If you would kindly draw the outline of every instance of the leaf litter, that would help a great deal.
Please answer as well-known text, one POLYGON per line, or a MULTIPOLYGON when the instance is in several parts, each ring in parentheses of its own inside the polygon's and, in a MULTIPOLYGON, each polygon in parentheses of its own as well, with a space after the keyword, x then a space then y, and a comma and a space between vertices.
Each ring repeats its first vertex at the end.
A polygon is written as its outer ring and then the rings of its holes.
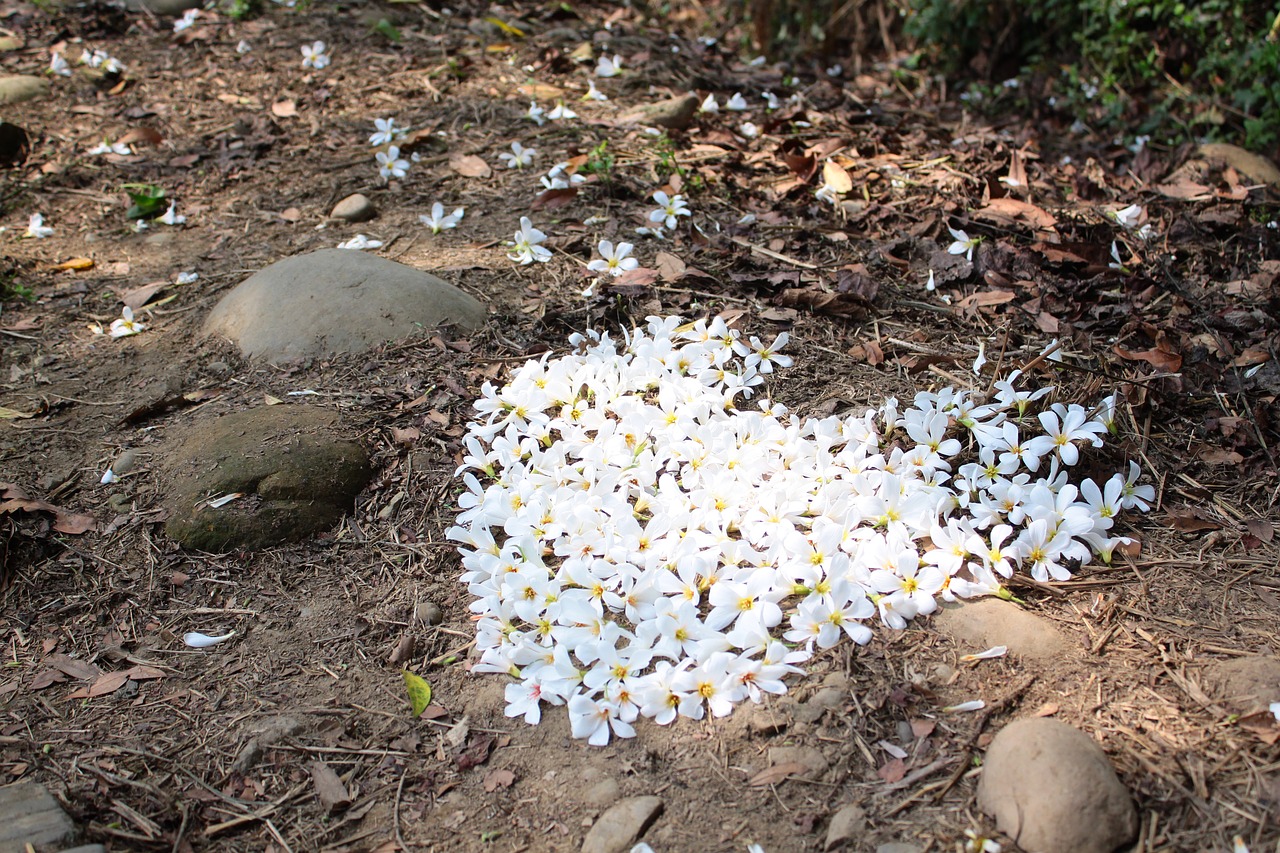
MULTIPOLYGON (((626 327, 650 314, 723 315, 752 335, 789 331, 799 369, 770 393, 803 414, 839 413, 963 378, 982 344, 995 376, 1060 338, 1066 358, 1028 368, 1076 401, 1120 392, 1123 445, 1157 479, 1160 510, 1141 521, 1142 550, 1065 582, 1015 590, 1087 649, 1044 666, 1014 652, 960 667, 977 646, 953 643, 924 625, 825 655, 786 700, 715 723, 643 730, 600 765, 631 794, 659 794, 667 804, 654 849, 740 849, 743 828, 768 851, 819 847, 826 817, 851 800, 868 804, 868 844, 927 838, 948 848, 965 840, 973 780, 955 774, 988 720, 1050 712, 1099 738, 1137 799, 1151 846, 1195 851, 1242 836, 1258 849, 1276 841, 1275 717, 1212 693, 1223 662, 1275 655, 1277 618, 1277 306, 1280 259, 1276 192, 1192 151, 1149 150, 1140 163, 1113 141, 1069 132, 1052 114, 993 127, 936 98, 923 76, 859 70, 789 89, 783 70, 696 40, 696 21, 643 21, 633 9, 511 7, 497 25, 458 9, 452 21, 404 3, 379 9, 406 39, 392 45, 327 8, 236 21, 209 11, 176 36, 167 21, 132 17, 123 29, 104 8, 75 19, 23 18, 27 45, 51 44, 73 32, 125 64, 98 89, 66 85, 9 115, 35 143, 15 154, 14 174, 32 196, 9 211, 14 238, 41 211, 55 232, 9 246, 36 301, 5 304, 0 456, 7 480, 0 517, 10 667, 0 679, 0 696, 12 718, 0 747, 10 777, 60 786, 95 839, 129 847, 257 850, 447 840, 450 849, 487 850, 482 834, 574 850, 595 808, 570 782, 563 796, 541 781, 601 760, 551 718, 533 729, 503 718, 501 689, 466 674, 471 625, 444 529, 452 523, 462 432, 480 385, 586 327, 626 327), (300 546, 218 556, 179 552, 159 533, 161 483, 149 470, 100 486, 97 473, 125 447, 154 447, 182 417, 240 410, 310 387, 362 426, 380 475, 334 534, 300 546), (495 322, 460 348, 409 340, 369 354, 266 369, 197 334, 206 305, 254 268, 356 236, 355 228, 327 221, 332 202, 358 190, 376 196, 381 254, 446 275, 496 305, 495 322), (697 103, 742 94, 748 110, 705 112, 655 133, 618 119, 697 85, 697 103), (392 114, 413 133, 400 141, 407 174, 382 185, 366 141, 376 119, 392 114), (634 243, 640 267, 583 295, 583 268, 601 239, 634 243), (553 260, 518 271, 504 256, 522 214, 548 234, 553 260), (694 214, 660 237, 637 235, 660 188, 687 196, 694 214), (232 765, 253 725, 285 715, 297 722, 251 766, 232 765), (148 312, 144 334, 109 342, 83 331, 121 316, 115 293, 148 312), (823 751, 830 769, 816 781, 805 762, 769 764, 762 754, 783 739, 823 751), (419 219, 438 198, 467 211, 459 225, 428 240, 419 219), (174 199, 189 220, 180 228, 129 233, 128 213, 159 217, 174 199), (187 650, 181 632, 204 624, 235 632, 238 642, 187 650), (542 166, 568 160, 587 182, 559 191, 540 185, 542 166), (579 114, 538 128, 523 117, 532 98, 579 114), (103 155, 90 185, 79 157, 107 137, 134 153, 103 155), (408 674, 429 680, 434 693, 417 720, 404 692, 408 674), (515 140, 540 152, 531 169, 494 169, 515 140), (202 277, 157 306, 178 257, 202 277), (323 40, 330 64, 303 70, 299 47, 323 40), (1148 237, 1106 214, 1141 204, 1148 237), (975 241, 971 258, 947 253, 953 227, 975 241), (1000 684, 1035 674, 1026 691, 1007 701, 1000 684), (438 625, 414 619, 423 600, 444 610, 438 625), (410 659, 385 663, 407 635, 410 659), (777 821, 777 803, 807 819, 777 821), (981 713, 943 713, 982 700, 981 713), (176 61, 201 56, 190 75, 176 61)), ((30 46, 33 71, 50 60, 30 46)))

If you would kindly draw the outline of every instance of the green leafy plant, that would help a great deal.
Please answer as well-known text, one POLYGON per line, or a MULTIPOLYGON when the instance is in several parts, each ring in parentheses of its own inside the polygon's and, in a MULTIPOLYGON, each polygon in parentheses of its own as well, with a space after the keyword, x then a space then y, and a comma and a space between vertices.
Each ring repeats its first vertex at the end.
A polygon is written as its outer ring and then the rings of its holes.
POLYGON ((131 205, 126 212, 126 217, 130 219, 149 219, 159 215, 166 209, 167 199, 165 189, 156 185, 144 184, 127 184, 122 187, 129 197, 131 205))
POLYGON ((385 17, 380 19, 371 26, 371 32, 379 34, 386 38, 390 42, 397 43, 401 42, 403 37, 399 30, 385 17))
POLYGON ((1107 0, 1047 0, 1035 4, 1020 0, 906 0, 906 30, 936 67, 951 74, 997 81, 1016 78, 1024 91, 1009 94, 1047 104, 1099 129, 1120 130, 1173 142, 1206 136, 1232 139, 1254 149, 1280 144, 1280 41, 1274 33, 1274 22, 1280 19, 1279 0, 1156 0, 1142 3, 1107 0))
POLYGON ((225 5, 225 14, 234 20, 244 20, 255 16, 261 12, 261 0, 226 0, 225 5))
POLYGON ((603 140, 588 153, 588 158, 582 169, 583 173, 596 175, 606 182, 611 182, 615 164, 615 158, 608 149, 608 140, 603 140))
POLYGON ((0 302, 6 302, 16 300, 31 302, 35 300, 34 290, 28 285, 17 280, 15 273, 0 275, 0 302))

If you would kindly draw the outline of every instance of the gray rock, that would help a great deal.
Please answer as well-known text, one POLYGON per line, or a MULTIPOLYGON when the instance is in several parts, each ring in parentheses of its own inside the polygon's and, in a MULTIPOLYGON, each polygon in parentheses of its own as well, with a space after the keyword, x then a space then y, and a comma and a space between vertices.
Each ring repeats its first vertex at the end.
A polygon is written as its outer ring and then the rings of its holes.
POLYGON ((999 830, 1016 839, 1022 848, 1043 853, 1110 853, 1136 836, 1138 823, 1135 805, 1100 747, 1087 735, 1062 722, 1046 718, 1032 718, 1013 721, 996 735, 987 751, 977 793, 978 806, 995 818, 999 830))
POLYGON ((768 752, 768 758, 770 767, 787 764, 798 764, 803 766, 806 770, 795 775, 808 779, 818 779, 827 771, 829 765, 825 756, 818 748, 807 746, 779 746, 770 748, 768 752))
POLYGON ((154 14, 170 16, 179 16, 190 9, 201 8, 204 0, 125 0, 125 7, 132 11, 148 11, 154 14))
POLYGON ((41 784, 22 782, 0 788, 0 851, 20 851, 28 849, 27 845, 39 846, 50 845, 71 840, 75 832, 75 825, 52 795, 41 784))
POLYGON ((214 308, 204 326, 204 334, 224 336, 237 344, 245 354, 272 361, 345 352, 363 352, 382 343, 402 339, 414 332, 452 322, 464 331, 473 331, 485 323, 486 311, 483 305, 457 288, 428 273, 363 252, 335 249, 326 249, 282 260, 255 273, 227 294, 214 308))
POLYGON ((50 82, 45 78, 21 75, 0 76, 0 104, 14 104, 47 96, 50 90, 50 82))
POLYGON ((582 803, 600 808, 606 807, 617 801, 621 794, 619 783, 611 776, 595 767, 585 767, 579 775, 579 791, 577 799, 582 803))
POLYGON ((630 797, 620 801, 604 813, 589 830, 583 842, 582 853, 621 853, 628 850, 663 810, 663 801, 657 796, 630 797))
POLYGON ((904 842, 890 842, 878 845, 875 849, 875 853, 921 853, 922 848, 918 845, 904 842))
POLYGON ((372 473, 366 451, 345 435, 333 413, 305 406, 273 406, 233 414, 199 424, 174 437, 162 482, 168 483, 166 532, 184 547, 207 551, 220 551, 232 548, 256 548, 303 539, 334 525, 352 505, 355 495, 366 485, 372 473), (235 493, 244 495, 217 508, 208 507, 208 500, 235 493))
POLYGON ((1014 654, 1037 660, 1056 660, 1068 653, 1071 644, 1049 620, 1023 609, 1014 603, 997 598, 982 598, 959 603, 947 604, 940 608, 933 622, 938 630, 964 648, 962 653, 976 653, 997 645, 1004 645, 1014 654))
POLYGON ((691 124, 700 102, 695 93, 688 94, 641 107, 625 115, 621 120, 625 122, 630 122, 680 130, 687 129, 691 124))
POLYGON ((0 36, 0 52, 10 52, 20 50, 25 46, 25 41, 21 37, 11 36, 0 36))
POLYGON ((866 815, 861 806, 855 803, 851 803, 844 806, 833 815, 829 823, 823 849, 828 852, 846 846, 864 831, 866 823, 866 815))
POLYGON ((1242 712, 1246 712, 1265 707, 1280 698, 1280 659, 1270 656, 1250 656, 1221 661, 1213 661, 1207 664, 1202 677, 1205 687, 1210 695, 1242 712))
POLYGON ((370 199, 362 194, 356 193, 339 201, 332 210, 331 217, 351 222, 362 222, 370 220, 377 216, 377 211, 370 199))
POLYGON ((136 452, 132 449, 126 449, 119 454, 110 466, 111 471, 118 475, 122 475, 131 472, 136 466, 137 461, 136 452))
POLYGON ((420 602, 415 608, 415 617, 423 624, 429 626, 433 626, 441 624, 444 618, 444 613, 440 606, 433 602, 428 601, 426 602, 420 602))

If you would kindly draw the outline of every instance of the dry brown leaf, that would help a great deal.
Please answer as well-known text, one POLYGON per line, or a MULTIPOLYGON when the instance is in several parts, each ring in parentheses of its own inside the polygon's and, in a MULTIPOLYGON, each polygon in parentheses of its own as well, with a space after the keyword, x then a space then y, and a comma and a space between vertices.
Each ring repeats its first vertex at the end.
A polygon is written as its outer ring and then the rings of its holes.
POLYGON ((823 175, 824 183, 829 186, 838 193, 846 193, 852 190, 852 179, 846 170, 832 160, 826 160, 823 165, 823 175))
POLYGON ((956 307, 962 309, 989 307, 1008 303, 1017 297, 1015 292, 1004 290, 990 290, 977 292, 957 302, 956 307))
POLYGON ((675 282, 684 277, 687 271, 687 265, 678 257, 670 253, 659 251, 656 257, 656 266, 659 277, 665 282, 675 282))
POLYGON ((803 762, 785 762, 770 767, 758 773, 749 780, 747 784, 751 787, 761 787, 778 783, 793 775, 800 776, 810 770, 803 762))
POLYGON ((92 269, 94 265, 94 261, 88 258, 76 257, 56 265, 55 269, 64 270, 82 271, 92 269))
POLYGON ((570 187, 545 190, 536 197, 529 208, 533 211, 546 210, 553 210, 571 203, 578 193, 578 189, 570 187))
POLYGON ((1197 455, 1200 460, 1208 464, 1223 465, 1237 465, 1244 461, 1244 457, 1238 452, 1221 448, 1211 447, 1205 446, 1197 455))
POLYGON ((972 218, 1006 227, 1027 226, 1033 229, 1040 236, 1053 242, 1057 235, 1056 228, 1056 219, 1046 211, 1035 205, 1010 197, 990 199, 988 204, 974 213, 972 218))
POLYGON ((1169 523, 1177 530, 1184 533, 1196 533, 1222 529, 1223 525, 1216 521, 1202 518, 1190 512, 1183 512, 1179 513, 1169 512, 1169 523))
POLYGON ((1246 529, 1255 537, 1264 543, 1272 543, 1274 536, 1274 525, 1269 520, 1258 518, 1252 518, 1245 521, 1246 529))
POLYGON ((153 128, 148 126, 142 126, 131 129, 117 140, 117 143, 129 145, 135 145, 140 143, 144 143, 152 145, 160 145, 164 140, 163 135, 153 128))
POLYGON ((121 301, 132 310, 136 311, 145 305, 157 294, 169 285, 167 281, 156 281, 121 292, 120 297, 121 301))
POLYGON ((293 117, 297 115, 297 106, 294 100, 286 99, 273 102, 271 106, 271 113, 277 117, 293 117))
POLYGON ((495 769, 486 774, 483 781, 485 791, 491 793, 500 788, 506 789, 511 787, 516 780, 515 774, 511 771, 506 769, 495 769))
POLYGON ((900 781, 906 775, 906 764, 902 759, 894 758, 877 769, 877 776, 887 783, 892 784, 900 781))
POLYGON ((1112 348, 1114 353, 1121 358, 1132 361, 1144 361, 1150 364, 1158 370, 1171 373, 1176 373, 1181 369, 1182 363, 1181 355, 1158 346, 1154 348, 1142 351, 1132 351, 1116 345, 1112 348))
POLYGON ((465 177, 482 178, 489 178, 492 174, 492 169, 483 159, 475 155, 452 154, 449 159, 449 165, 452 170, 465 177))
POLYGON ((421 437, 421 431, 415 427, 402 428, 398 427, 391 427, 390 429, 393 442, 398 445, 403 446, 409 446, 418 441, 421 437))

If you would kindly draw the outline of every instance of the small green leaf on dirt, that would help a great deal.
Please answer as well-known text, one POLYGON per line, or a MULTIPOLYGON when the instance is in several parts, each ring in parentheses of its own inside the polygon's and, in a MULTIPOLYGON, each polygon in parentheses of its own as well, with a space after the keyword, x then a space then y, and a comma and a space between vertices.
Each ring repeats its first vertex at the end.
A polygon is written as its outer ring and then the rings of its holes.
POLYGON ((420 717, 430 703, 432 696, 432 688, 425 679, 406 669, 402 671, 405 687, 411 703, 412 714, 415 718, 420 717))

